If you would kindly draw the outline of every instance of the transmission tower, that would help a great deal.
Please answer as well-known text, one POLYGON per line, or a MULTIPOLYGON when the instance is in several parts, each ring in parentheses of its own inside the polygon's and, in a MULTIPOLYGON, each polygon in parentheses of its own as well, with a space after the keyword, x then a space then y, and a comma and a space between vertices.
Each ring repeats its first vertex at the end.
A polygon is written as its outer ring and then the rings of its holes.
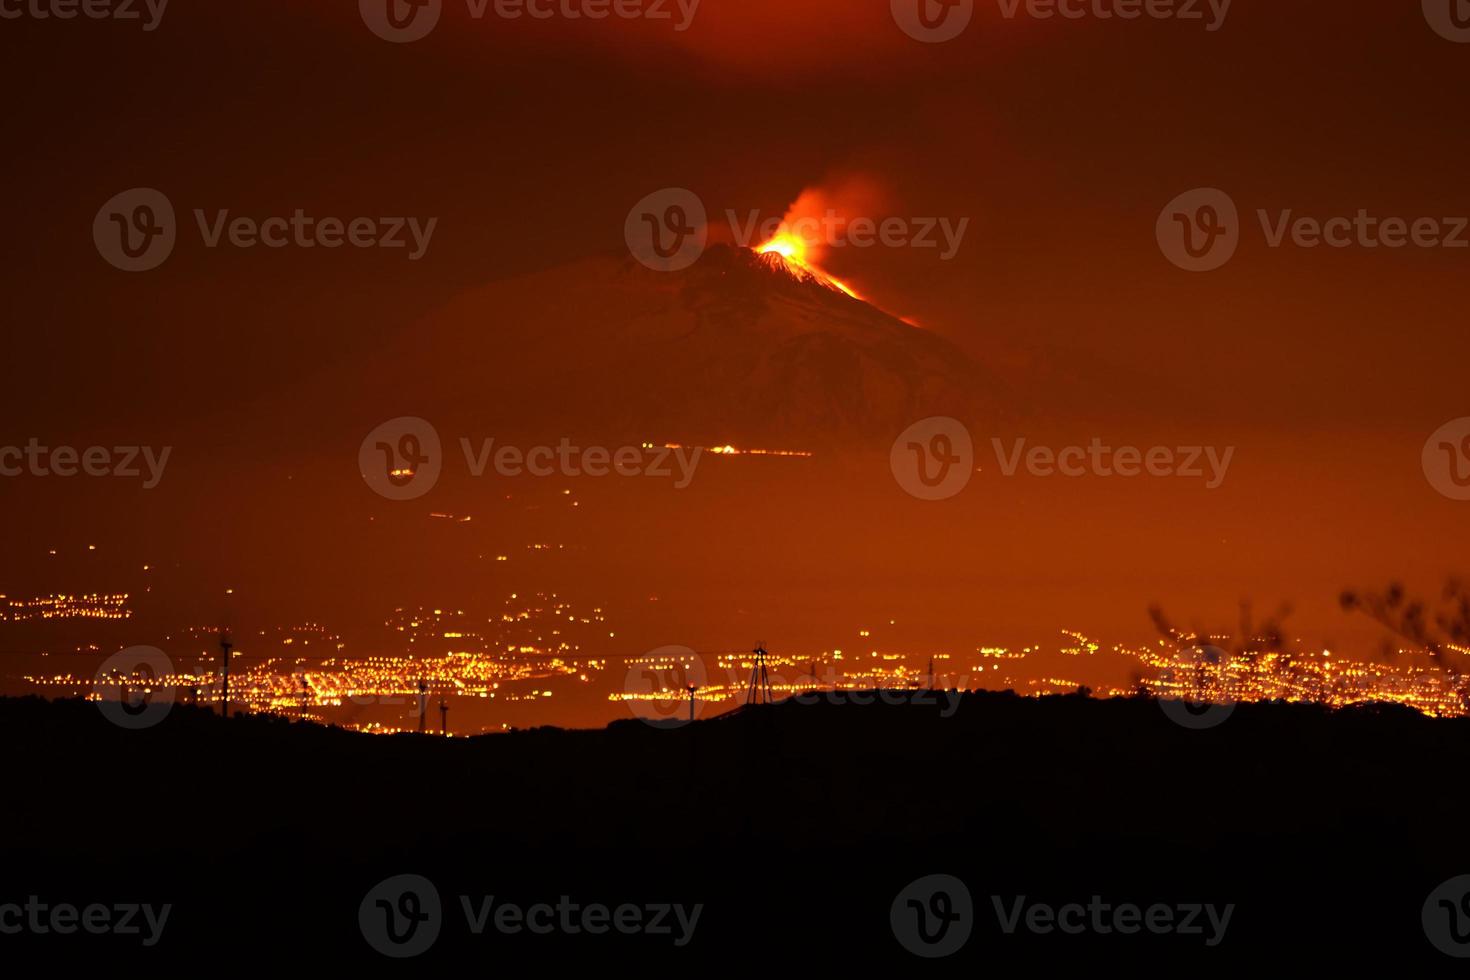
POLYGON ((754 651, 755 660, 747 694, 747 705, 754 704, 773 704, 774 700, 769 679, 767 664, 768 653, 762 642, 754 651))

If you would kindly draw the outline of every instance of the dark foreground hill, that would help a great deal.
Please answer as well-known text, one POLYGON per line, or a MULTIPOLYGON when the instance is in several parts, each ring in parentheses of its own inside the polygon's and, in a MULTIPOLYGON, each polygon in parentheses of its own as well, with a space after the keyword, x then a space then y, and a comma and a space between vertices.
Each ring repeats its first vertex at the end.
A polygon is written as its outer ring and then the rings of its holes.
MULTIPOLYGON (((180 706, 153 729, 121 730, 84 702, 0 701, 7 774, 0 929, 34 913, 42 927, 0 936, 0 946, 66 959, 228 962, 234 971, 328 963, 450 976, 567 962, 612 970, 780 969, 782 974, 860 966, 865 974, 1084 963, 1150 976, 1180 967, 1203 971, 1397 962, 1410 976, 1460 967, 1432 945, 1420 914, 1435 887, 1470 870, 1464 767, 1470 724, 1377 707, 1333 712, 1302 705, 1245 705, 1208 731, 1177 726, 1154 701, 967 695, 952 707, 932 692, 893 692, 877 704, 780 704, 668 730, 630 721, 596 732, 541 730, 475 738, 373 737, 257 716, 228 720, 180 706), (172 907, 153 946, 140 934, 56 934, 49 913, 26 904, 172 907), (968 903, 949 880, 905 888, 932 874, 964 882, 968 903), (373 946, 397 952, 425 949, 417 959, 396 963, 373 946), (946 959, 921 960, 904 943, 928 953, 959 945, 946 959)), ((1430 903, 1446 927, 1470 928, 1458 908, 1430 903)))

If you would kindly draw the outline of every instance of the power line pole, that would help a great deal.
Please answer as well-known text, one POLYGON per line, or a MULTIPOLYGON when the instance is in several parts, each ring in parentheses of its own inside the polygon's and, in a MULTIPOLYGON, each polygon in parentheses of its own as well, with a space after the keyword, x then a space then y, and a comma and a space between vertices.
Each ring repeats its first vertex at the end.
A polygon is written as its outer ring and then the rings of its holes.
POLYGON ((219 644, 222 651, 222 692, 221 713, 223 718, 229 718, 229 670, 231 654, 234 645, 227 628, 221 627, 219 634, 219 644))

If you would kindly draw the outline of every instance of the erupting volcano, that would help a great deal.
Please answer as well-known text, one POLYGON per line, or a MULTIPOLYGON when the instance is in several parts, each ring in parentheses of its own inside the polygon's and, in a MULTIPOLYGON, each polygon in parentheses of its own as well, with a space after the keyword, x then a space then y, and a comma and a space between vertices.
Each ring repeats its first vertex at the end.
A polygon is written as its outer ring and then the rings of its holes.
MULTIPOLYGON (((994 418, 999 403, 1011 400, 1000 379, 940 335, 914 328, 870 303, 807 261, 802 241, 775 237, 758 249, 716 243, 690 268, 673 273, 650 270, 631 257, 600 256, 478 286, 427 313, 370 364, 351 363, 333 378, 314 378, 311 398, 351 406, 385 391, 447 432, 478 432, 493 422, 501 438, 554 443, 564 435, 602 444, 676 443, 688 446, 776 447, 822 453, 876 447, 884 451, 911 420, 936 415, 994 418)), ((283 420, 295 409, 295 399, 279 409, 283 420)), ((345 431, 362 425, 356 419, 341 423, 345 431)))
POLYGON ((864 299, 849 286, 822 271, 813 264, 807 242, 799 236, 783 229, 769 241, 755 249, 758 255, 765 257, 765 261, 774 267, 781 268, 802 281, 812 281, 841 292, 855 299, 864 299))

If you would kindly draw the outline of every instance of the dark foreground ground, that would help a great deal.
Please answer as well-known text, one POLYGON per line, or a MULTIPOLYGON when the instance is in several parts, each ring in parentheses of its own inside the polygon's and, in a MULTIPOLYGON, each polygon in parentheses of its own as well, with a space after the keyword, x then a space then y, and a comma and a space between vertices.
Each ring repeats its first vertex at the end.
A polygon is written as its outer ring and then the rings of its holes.
MULTIPOLYGON (((365 736, 262 717, 228 720, 179 706, 154 728, 124 731, 84 702, 0 701, 6 764, 0 953, 44 954, 53 966, 73 959, 241 970, 337 969, 447 976, 568 964, 605 972, 778 970, 780 975, 851 968, 882 975, 1078 965, 1149 976, 1183 967, 1200 972, 1394 964, 1406 975, 1450 974, 1470 967, 1433 946, 1422 912, 1440 883, 1470 872, 1466 772, 1470 727, 1384 707, 1332 712, 1301 705, 1241 706, 1218 728, 1186 730, 1153 702, 967 695, 950 718, 935 703, 777 705, 665 731, 634 720, 597 732, 534 731, 469 739, 365 736), (171 907, 161 931, 135 912, 136 934, 88 933, 81 917, 117 925, 133 903, 171 907), (663 905, 702 906, 691 930, 663 905), (951 880, 910 885, 933 874, 963 881, 969 900, 951 880), (490 899, 484 930, 472 927, 490 899), (1051 926, 1050 907, 1071 931, 1051 926)), ((1429 929, 1470 955, 1470 903, 1430 901, 1429 929)))

